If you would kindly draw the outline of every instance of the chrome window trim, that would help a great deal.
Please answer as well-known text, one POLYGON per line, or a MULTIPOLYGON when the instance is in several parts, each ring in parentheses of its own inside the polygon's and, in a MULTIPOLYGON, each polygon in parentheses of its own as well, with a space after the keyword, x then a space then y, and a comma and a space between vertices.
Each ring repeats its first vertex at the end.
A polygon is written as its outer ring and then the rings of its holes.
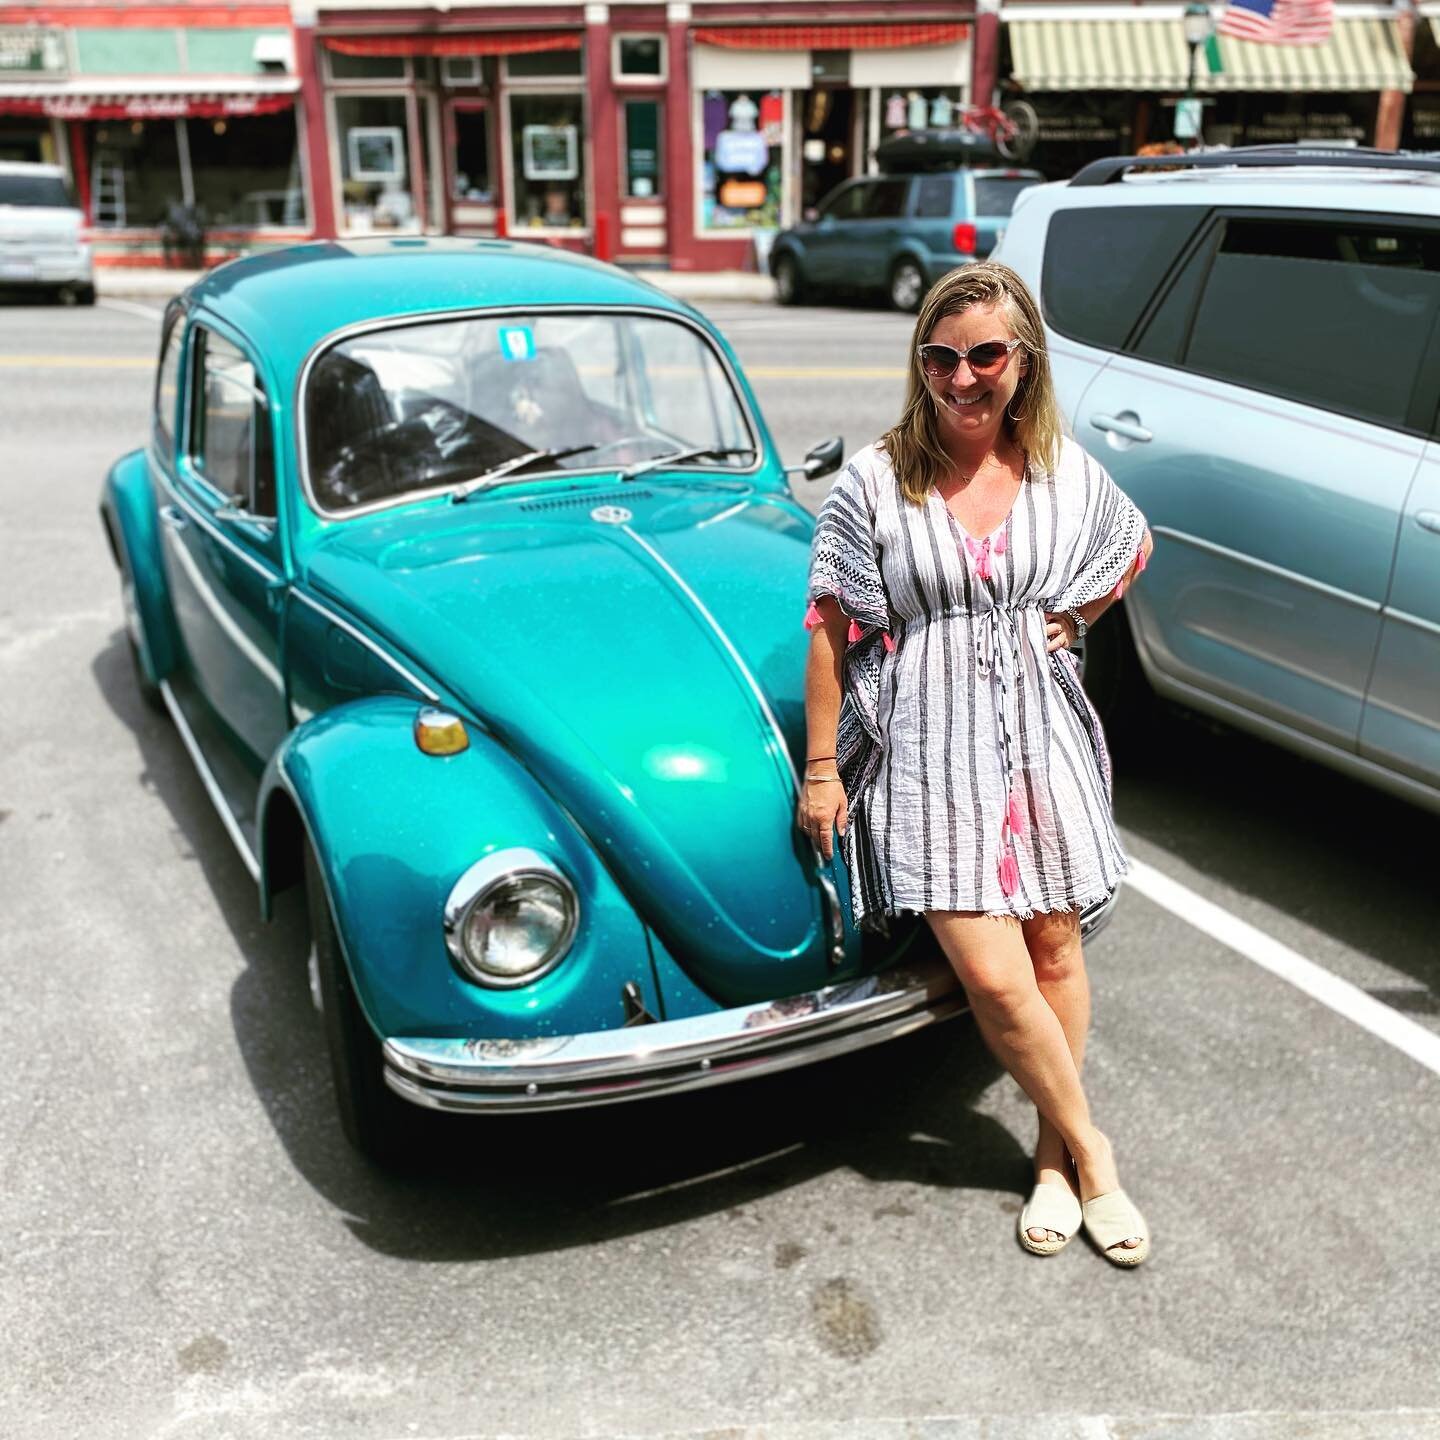
POLYGON ((440 696, 377 643, 350 622, 297 586, 292 586, 289 591, 291 595, 308 606, 344 631, 386 664, 431 703, 440 703, 440 696))
MULTIPOLYGON (((302 494, 310 511, 324 521, 339 522, 450 493, 455 487, 455 481, 340 511, 327 509, 318 502, 309 472, 306 396, 311 371, 322 355, 336 346, 364 335, 423 324, 504 317, 519 314, 568 315, 630 315, 655 318, 683 324, 694 332, 720 362, 746 424, 749 439, 756 458, 750 468, 721 468, 692 465, 676 467, 695 469, 708 476, 730 478, 753 475, 762 469, 766 458, 757 421, 735 367, 703 326, 685 315, 659 306, 598 304, 529 305, 509 304, 501 306, 466 307, 443 311, 419 312, 355 322, 330 333, 315 345, 304 359, 296 382, 295 403, 296 460, 302 494)), ((619 472, 622 466, 537 471, 526 479, 562 478, 579 480, 592 475, 619 472)))
POLYGON ((555 969, 570 953, 578 930, 580 910, 578 890, 558 864, 543 853, 527 847, 510 847, 490 853, 470 866, 453 885, 444 905, 442 922, 446 946, 467 981, 488 989, 511 990, 527 987, 555 969), (493 976, 478 969, 464 948, 461 933, 470 911, 488 893, 506 881, 537 875, 556 882, 566 892, 569 902, 566 928, 552 958, 517 977, 493 976))
POLYGON ((1227 558, 1260 570, 1303 588, 1309 589, 1371 613, 1382 613, 1382 603, 1327 584, 1253 556, 1167 526, 1151 526, 1153 534, 1227 558))

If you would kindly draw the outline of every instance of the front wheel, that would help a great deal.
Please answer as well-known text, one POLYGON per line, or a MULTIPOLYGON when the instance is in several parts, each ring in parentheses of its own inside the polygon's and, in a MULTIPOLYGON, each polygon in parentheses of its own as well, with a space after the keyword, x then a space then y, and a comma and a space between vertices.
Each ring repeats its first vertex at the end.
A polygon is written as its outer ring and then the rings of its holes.
POLYGON ((996 134, 996 147, 1003 158, 1018 162, 1028 158, 1039 137, 1039 118, 1034 106, 1025 100, 1017 99, 1009 102, 1001 109, 1009 126, 996 134))
POLYGON ((793 256, 786 254, 778 259, 775 266, 776 297, 780 304, 789 306, 803 303, 806 297, 807 286, 798 262, 793 256))
POLYGON ((307 838, 304 855, 305 883, 314 951, 313 961, 340 1123, 347 1140, 363 1155, 384 1168, 396 1168, 411 1156, 410 1142, 418 1117, 415 1107, 397 1097, 384 1082, 380 1042, 366 1019, 353 988, 318 862, 307 838))
POLYGON ((889 291, 891 302, 896 309, 909 313, 917 312, 927 288, 926 278, 918 263, 907 257, 897 262, 891 273, 889 291))

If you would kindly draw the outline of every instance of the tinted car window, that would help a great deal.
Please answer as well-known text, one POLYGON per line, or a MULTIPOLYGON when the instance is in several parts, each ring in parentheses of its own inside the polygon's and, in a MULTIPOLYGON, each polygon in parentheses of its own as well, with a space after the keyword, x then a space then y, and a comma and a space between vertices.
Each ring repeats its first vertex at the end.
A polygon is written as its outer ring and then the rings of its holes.
POLYGON ((1052 217, 1047 235, 1041 283, 1043 309, 1050 326, 1066 336, 1106 349, 1119 349, 1153 294, 1206 213, 1202 207, 1170 206, 1062 209, 1052 217))
POLYGON ((899 218, 904 212, 908 183, 905 179, 887 179, 874 182, 868 186, 869 192, 864 213, 864 218, 875 219, 899 218))
POLYGON ((1021 192, 1041 182, 1034 178, 1006 177, 1002 176, 986 177, 975 176, 974 180, 975 194, 975 212, 978 216, 993 217, 1010 216, 1016 200, 1021 192))
POLYGON ((75 203, 69 194, 61 177, 52 175, 0 174, 0 205, 32 207, 75 208, 75 203))
POLYGON ((1186 368, 1331 410, 1391 425, 1403 425, 1416 376, 1440 305, 1440 231, 1359 222, 1315 223, 1268 220, 1229 220, 1201 297, 1184 357, 1186 368))
POLYGON ((952 212, 953 189, 958 177, 948 174, 920 176, 915 181, 915 218, 949 218, 952 212))
POLYGON ((860 218, 867 203, 871 182, 859 182, 848 186, 834 194, 821 205, 819 213, 820 218, 843 220, 860 218))

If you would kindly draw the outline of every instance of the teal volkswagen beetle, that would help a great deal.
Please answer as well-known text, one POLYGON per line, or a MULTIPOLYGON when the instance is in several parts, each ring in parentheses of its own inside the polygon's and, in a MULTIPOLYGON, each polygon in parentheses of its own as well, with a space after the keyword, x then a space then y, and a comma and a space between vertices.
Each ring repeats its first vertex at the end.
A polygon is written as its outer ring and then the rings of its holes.
MULTIPOLYGON (((762 1074, 888 1039, 963 1008, 963 995, 917 919, 863 937, 851 924, 843 863, 825 864, 794 827, 796 758, 803 760, 803 603, 812 517, 795 499, 751 391, 724 339, 694 310, 619 270, 536 246, 489 241, 394 240, 356 245, 312 244, 228 264, 193 286, 165 316, 150 441, 110 470, 101 501, 142 693, 170 714, 269 913, 277 890, 304 884, 313 928, 312 987, 323 1010, 340 1116, 349 1140, 378 1160, 397 1156, 415 1105, 463 1113, 514 1112, 613 1102, 762 1074)), ((818 478, 840 464, 839 438, 814 448, 797 471, 818 478)))

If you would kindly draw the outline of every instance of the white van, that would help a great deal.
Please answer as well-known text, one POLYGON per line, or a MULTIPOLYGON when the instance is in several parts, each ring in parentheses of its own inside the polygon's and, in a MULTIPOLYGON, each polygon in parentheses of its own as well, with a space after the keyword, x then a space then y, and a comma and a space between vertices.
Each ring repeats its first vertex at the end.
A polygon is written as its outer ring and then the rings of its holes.
POLYGON ((0 288, 44 289, 59 296, 66 304, 93 304, 95 299, 91 247, 80 239, 84 217, 69 190, 62 167, 28 162, 0 162, 0 288))

